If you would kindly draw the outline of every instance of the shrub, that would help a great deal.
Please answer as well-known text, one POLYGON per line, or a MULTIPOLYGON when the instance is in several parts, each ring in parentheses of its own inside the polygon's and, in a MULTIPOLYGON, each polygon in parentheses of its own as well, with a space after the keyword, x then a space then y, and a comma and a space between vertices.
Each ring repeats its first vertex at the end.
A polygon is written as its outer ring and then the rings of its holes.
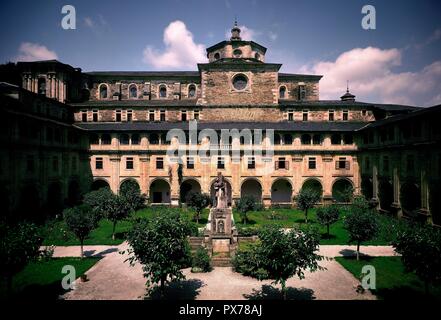
POLYGON ((187 197, 187 205, 195 210, 195 214, 194 216, 196 223, 199 223, 199 219, 203 209, 209 206, 211 202, 211 199, 209 195, 198 192, 191 192, 187 197))
POLYGON ((207 250, 203 247, 199 247, 196 251, 193 256, 192 265, 192 272, 196 272, 197 270, 201 270, 201 272, 208 272, 212 270, 211 264, 211 260, 207 250))

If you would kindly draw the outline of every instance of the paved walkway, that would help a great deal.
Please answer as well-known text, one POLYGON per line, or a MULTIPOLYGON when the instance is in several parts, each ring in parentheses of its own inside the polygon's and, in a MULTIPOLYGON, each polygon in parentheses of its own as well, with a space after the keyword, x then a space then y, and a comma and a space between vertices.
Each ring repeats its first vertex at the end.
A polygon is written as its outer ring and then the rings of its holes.
MULTIPOLYGON (((127 243, 117 246, 84 246, 86 256, 98 256, 103 257, 96 265, 87 271, 89 281, 83 282, 77 281, 75 289, 65 294, 64 299, 86 300, 90 299, 99 300, 103 299, 110 300, 116 299, 123 300, 144 299, 146 294, 145 279, 142 273, 142 267, 137 263, 133 268, 126 261, 128 255, 119 253, 127 248, 127 243)), ((248 299, 268 299, 280 297, 280 286, 271 285, 271 281, 261 281, 233 272, 231 268, 222 268, 218 267, 209 273, 191 273, 189 269, 185 269, 186 280, 178 285, 174 285, 167 291, 167 298, 174 299, 196 299, 200 300, 211 299, 231 299, 235 300, 248 299)), ((376 299, 369 291, 361 295, 355 291, 360 282, 338 263, 332 259, 323 261, 319 264, 328 270, 311 273, 305 271, 305 279, 301 280, 294 278, 289 279, 287 283, 288 291, 288 298, 297 300, 324 299, 352 300, 357 299, 376 299)), ((341 246, 325 245, 320 247, 320 254, 329 257, 355 255, 355 246, 341 246)), ((362 246, 361 253, 373 256, 392 256, 396 254, 391 246, 362 246)), ((79 245, 69 247, 55 247, 54 257, 79 256, 80 252, 79 245)))

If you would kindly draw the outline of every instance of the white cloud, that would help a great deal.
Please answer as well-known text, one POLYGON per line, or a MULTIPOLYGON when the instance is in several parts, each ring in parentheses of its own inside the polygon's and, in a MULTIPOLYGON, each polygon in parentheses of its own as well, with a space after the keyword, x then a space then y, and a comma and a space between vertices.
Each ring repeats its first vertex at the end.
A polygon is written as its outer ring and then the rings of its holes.
POLYGON ((93 18, 87 17, 84 18, 84 23, 86 27, 93 28, 94 26, 95 25, 93 20, 91 19, 93 18))
POLYGON ((20 44, 18 56, 14 59, 17 61, 31 61, 46 60, 59 59, 55 52, 48 49, 44 46, 36 43, 24 42, 20 44))
POLYGON ((363 100, 371 102, 410 104, 430 106, 441 102, 440 98, 441 86, 441 61, 436 61, 415 72, 395 72, 394 68, 401 65, 401 52, 397 49, 381 49, 373 47, 357 48, 341 53, 335 61, 319 61, 301 68, 301 72, 323 75, 320 85, 320 99, 337 99, 346 91, 346 81, 349 80, 351 93, 355 94, 358 100, 363 100))
POLYGON ((268 38, 269 36, 270 40, 274 41, 277 40, 278 36, 278 34, 274 32, 270 31, 268 33, 268 38))
POLYGON ((181 21, 178 20, 170 23, 165 29, 163 39, 165 45, 165 49, 162 53, 150 45, 146 47, 143 52, 143 61, 146 63, 151 65, 155 68, 166 68, 170 69, 185 68, 195 68, 197 63, 206 62, 205 46, 202 44, 195 44, 192 33, 188 30, 185 24, 181 21))

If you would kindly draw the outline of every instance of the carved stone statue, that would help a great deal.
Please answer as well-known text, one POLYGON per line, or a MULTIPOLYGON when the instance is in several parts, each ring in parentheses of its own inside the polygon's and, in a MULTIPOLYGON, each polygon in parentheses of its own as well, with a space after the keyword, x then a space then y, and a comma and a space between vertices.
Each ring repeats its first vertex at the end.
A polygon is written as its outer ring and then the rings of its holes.
POLYGON ((224 223, 221 219, 218 223, 218 225, 217 232, 219 233, 223 233, 225 232, 225 228, 224 223))
POLYGON ((218 175, 214 183, 215 197, 216 202, 215 205, 216 208, 225 208, 227 207, 226 194, 226 184, 223 176, 221 172, 218 172, 218 175))

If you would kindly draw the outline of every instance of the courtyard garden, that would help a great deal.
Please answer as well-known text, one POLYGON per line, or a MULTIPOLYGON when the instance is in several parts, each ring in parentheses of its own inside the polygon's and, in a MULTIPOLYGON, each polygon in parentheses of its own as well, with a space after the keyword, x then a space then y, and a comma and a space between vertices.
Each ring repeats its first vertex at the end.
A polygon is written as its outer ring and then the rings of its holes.
POLYGON ((76 277, 80 277, 83 274, 99 261, 99 258, 82 258, 67 257, 65 258, 51 258, 32 261, 19 272, 12 277, 12 291, 8 292, 6 281, 2 280, 0 283, 0 299, 10 298, 14 298, 46 300, 53 300, 66 292, 60 284, 65 274, 61 273, 62 268, 66 265, 70 265, 74 267, 76 272, 76 277))

